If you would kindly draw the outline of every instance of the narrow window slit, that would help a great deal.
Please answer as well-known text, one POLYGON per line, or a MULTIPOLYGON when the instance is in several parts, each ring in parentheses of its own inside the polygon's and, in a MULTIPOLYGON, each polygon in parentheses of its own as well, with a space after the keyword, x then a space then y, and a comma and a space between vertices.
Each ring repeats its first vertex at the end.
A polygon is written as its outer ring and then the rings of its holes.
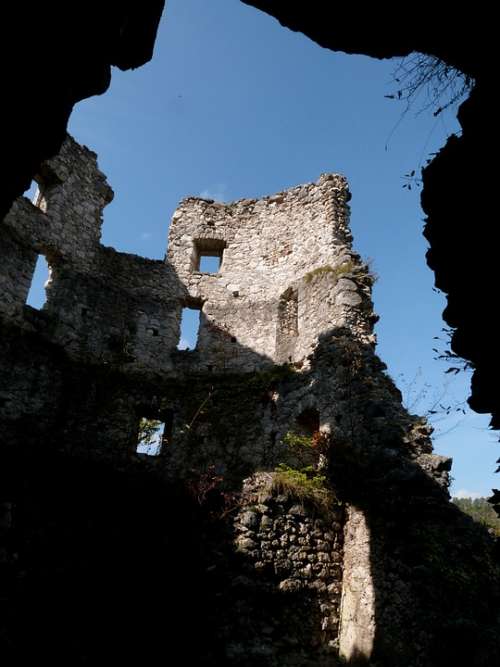
POLYGON ((277 337, 276 342, 276 358, 279 363, 292 362, 298 337, 298 290, 289 287, 281 296, 278 305, 277 337))
POLYGON ((178 350, 193 350, 197 347, 200 324, 201 305, 199 306, 187 306, 182 309, 181 317, 180 338, 177 347, 178 350))
POLYGON ((42 309, 47 300, 46 288, 50 278, 50 267, 46 259, 43 255, 38 255, 34 271, 30 288, 27 297, 26 304, 36 309, 42 309))

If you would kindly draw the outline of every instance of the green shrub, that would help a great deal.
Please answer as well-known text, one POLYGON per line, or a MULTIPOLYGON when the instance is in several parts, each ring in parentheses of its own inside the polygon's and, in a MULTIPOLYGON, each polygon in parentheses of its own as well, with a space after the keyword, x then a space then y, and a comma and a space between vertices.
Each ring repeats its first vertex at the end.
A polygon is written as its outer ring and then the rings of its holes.
POLYGON ((333 499, 333 494, 326 486, 326 477, 318 473, 313 466, 307 466, 300 469, 293 468, 281 462, 277 467, 273 476, 272 488, 276 491, 295 499, 302 503, 308 503, 320 510, 326 510, 331 506, 333 499))

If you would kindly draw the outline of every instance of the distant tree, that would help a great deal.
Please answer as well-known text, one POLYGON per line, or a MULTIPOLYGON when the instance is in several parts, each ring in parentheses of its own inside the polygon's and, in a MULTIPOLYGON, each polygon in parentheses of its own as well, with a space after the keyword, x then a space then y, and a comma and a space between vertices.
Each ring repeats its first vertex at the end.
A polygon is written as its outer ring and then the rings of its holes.
POLYGON ((491 504, 483 497, 474 499, 469 497, 470 498, 454 498, 452 499, 455 505, 463 512, 469 515, 476 521, 482 524, 493 534, 498 537, 500 536, 500 520, 491 504))

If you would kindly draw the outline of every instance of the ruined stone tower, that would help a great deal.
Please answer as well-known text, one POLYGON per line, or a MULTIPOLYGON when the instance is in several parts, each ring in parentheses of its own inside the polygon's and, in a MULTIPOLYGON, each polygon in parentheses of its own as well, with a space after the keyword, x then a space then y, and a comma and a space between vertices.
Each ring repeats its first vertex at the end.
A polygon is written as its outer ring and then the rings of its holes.
MULTIPOLYGON (((348 214, 349 191, 343 176, 324 174, 317 181, 266 198, 224 204, 197 198, 184 199, 172 218, 166 260, 149 260, 100 245, 102 211, 113 195, 97 165, 95 154, 68 137, 59 156, 44 164, 38 179, 40 191, 35 205, 24 198, 17 200, 3 223, 0 267, 3 371, 0 388, 3 446, 8 458, 18 451, 101 467, 125 480, 137 475, 162 488, 191 489, 201 507, 208 496, 218 497, 219 509, 202 521, 200 565, 214 615, 212 640, 198 654, 199 665, 334 665, 338 659, 381 659, 384 665, 438 665, 442 659, 439 635, 451 607, 472 617, 471 645, 486 641, 491 626, 485 594, 496 596, 497 574, 485 555, 491 547, 486 536, 447 502, 449 459, 433 455, 428 425, 402 408, 400 395, 375 354, 370 272, 351 247, 348 214), (38 311, 25 304, 38 254, 46 257, 50 266, 46 305, 38 311), (182 309, 200 310, 200 326, 195 350, 178 350, 182 309), (144 417, 163 423, 161 446, 151 456, 138 450, 139 426, 144 417), (475 581, 457 594, 456 583, 466 566, 471 538, 488 566, 468 563, 467 576, 475 581), (205 256, 219 259, 218 271, 202 271, 205 256), (328 501, 319 508, 311 488, 328 501)), ((16 534, 15 492, 4 498, 7 511, 5 561, 15 568, 16 560, 9 549, 9 535, 16 534)), ((451 624, 450 637, 464 628, 451 624)))

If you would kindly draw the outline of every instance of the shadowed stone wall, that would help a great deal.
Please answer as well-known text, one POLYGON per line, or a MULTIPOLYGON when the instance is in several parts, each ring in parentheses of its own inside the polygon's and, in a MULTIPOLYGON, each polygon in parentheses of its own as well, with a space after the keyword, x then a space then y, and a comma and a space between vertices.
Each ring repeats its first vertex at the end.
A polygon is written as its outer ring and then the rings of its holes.
MULTIPOLYGON (((469 402, 472 409, 480 413, 491 413, 491 427, 500 428, 500 396, 499 392, 500 358, 497 352, 496 331, 493 321, 498 292, 497 260, 500 237, 493 213, 497 205, 490 193, 495 193, 495 173, 490 167, 490 146, 495 135, 497 84, 496 60, 493 51, 496 42, 491 11, 487 7, 465 13, 451 13, 447 6, 421 2, 409 21, 390 6, 365 7, 362 26, 358 20, 358 7, 354 5, 339 6, 323 2, 307 2, 281 3, 270 0, 242 0, 246 3, 268 13, 289 29, 301 32, 325 48, 379 58, 406 57, 415 52, 427 55, 430 62, 445 64, 460 71, 471 86, 469 97, 458 108, 457 119, 462 131, 451 136, 422 172, 422 208, 426 215, 423 233, 429 244, 426 259, 435 276, 435 286, 447 296, 443 318, 450 328, 450 347, 452 352, 466 360, 469 368, 473 371, 469 402), (481 192, 480 196, 464 196, 464 176, 470 165, 474 165, 474 182, 481 192)), ((500 491, 493 489, 492 503, 500 514, 500 491)), ((436 100, 434 111, 438 115, 446 99, 436 100)), ((419 81, 418 71, 413 82, 419 81)))
MULTIPOLYGON (((118 474, 133 490, 131 475, 150 480, 156 488, 179 488, 196 499, 198 529, 191 537, 201 550, 197 565, 205 572, 202 603, 213 607, 212 640, 199 648, 199 665, 334 665, 339 656, 417 667, 439 664, 440 627, 449 615, 466 617, 472 646, 489 647, 493 625, 482 617, 498 593, 492 541, 448 503, 449 458, 433 455, 428 424, 403 410, 400 394, 376 356, 370 273, 351 246, 347 185, 343 176, 324 174, 316 181, 267 198, 223 204, 187 197, 173 215, 166 260, 149 260, 100 245, 102 211, 113 196, 92 152, 68 137, 59 156, 43 165, 37 178, 41 189, 35 205, 23 198, 16 201, 3 223, 0 269, 2 457, 13 466, 13 478, 30 487, 22 461, 33 456, 105 467, 114 486, 118 474), (46 304, 39 311, 25 304, 36 259, 42 253, 50 265, 46 304), (168 424, 159 451, 152 456, 137 451, 140 418, 157 419, 168 424), (195 350, 178 350, 182 307, 200 308, 202 321, 195 350), (330 500, 319 509, 304 490, 305 479, 315 479, 330 500), (217 256, 222 261, 217 273, 200 272, 200 257, 217 256), (456 590, 447 588, 468 568, 469 586, 456 590), (466 546, 472 539, 481 558, 469 563, 466 546), (453 553, 457 568, 450 573, 443 554, 453 553), (444 603, 450 589, 457 598, 444 603)), ((6 487, 3 559, 16 578, 27 566, 19 555, 31 530, 50 535, 51 516, 40 515, 32 528, 29 517, 16 511, 16 486, 6 487)), ((472 665, 485 665, 471 647, 472 665)), ((161 524, 162 508, 154 508, 161 524)))

